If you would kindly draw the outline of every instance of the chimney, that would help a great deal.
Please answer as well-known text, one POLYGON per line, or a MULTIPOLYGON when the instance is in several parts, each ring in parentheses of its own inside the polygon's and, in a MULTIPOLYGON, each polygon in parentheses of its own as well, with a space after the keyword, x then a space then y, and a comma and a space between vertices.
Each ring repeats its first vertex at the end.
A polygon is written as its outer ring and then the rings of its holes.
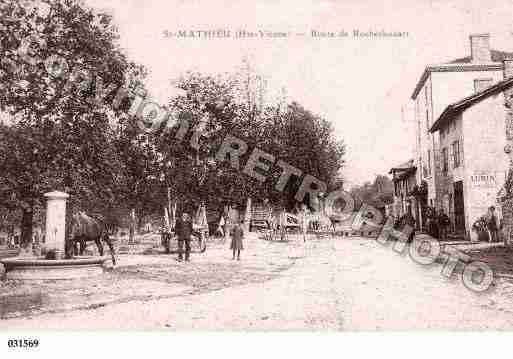
POLYGON ((508 57, 510 58, 504 58, 503 63, 503 73, 504 79, 509 79, 507 78, 513 77, 513 57, 508 57))
POLYGON ((490 41, 490 34, 474 34, 470 35, 471 57, 471 63, 487 63, 491 62, 490 41))

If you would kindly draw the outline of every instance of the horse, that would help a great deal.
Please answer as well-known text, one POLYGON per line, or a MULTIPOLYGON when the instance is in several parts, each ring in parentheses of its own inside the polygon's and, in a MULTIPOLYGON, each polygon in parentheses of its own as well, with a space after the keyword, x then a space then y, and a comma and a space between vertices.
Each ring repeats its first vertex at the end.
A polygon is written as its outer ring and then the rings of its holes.
POLYGON ((93 241, 95 242, 98 248, 100 256, 103 256, 104 251, 102 243, 102 239, 107 244, 110 250, 113 264, 116 265, 115 253, 111 239, 109 238, 109 234, 106 225, 100 220, 92 217, 83 212, 78 212, 72 216, 71 241, 71 245, 76 256, 77 253, 77 244, 80 245, 79 255, 83 255, 86 247, 86 242, 93 241))

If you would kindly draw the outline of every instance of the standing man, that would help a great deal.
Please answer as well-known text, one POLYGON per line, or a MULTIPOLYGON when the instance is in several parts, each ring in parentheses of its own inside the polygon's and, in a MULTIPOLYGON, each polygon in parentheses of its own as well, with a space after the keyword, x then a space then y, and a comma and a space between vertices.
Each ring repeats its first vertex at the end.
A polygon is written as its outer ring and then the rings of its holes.
POLYGON ((488 233, 489 235, 489 242, 496 242, 498 239, 498 222, 497 217, 495 214, 495 207, 490 205, 486 218, 487 225, 486 223, 488 233))
POLYGON ((430 207, 429 224, 429 233, 432 237, 437 238, 439 238, 438 217, 438 215, 436 210, 434 207, 430 207))
POLYGON ((440 240, 446 240, 447 238, 447 229, 450 224, 450 220, 448 216, 444 211, 443 208, 442 208, 439 214, 438 219, 439 228, 440 236, 440 240))
POLYGON ((178 220, 175 227, 175 230, 178 237, 178 246, 179 252, 178 261, 183 261, 183 248, 185 244, 185 261, 189 261, 189 258, 191 249, 190 245, 191 237, 193 230, 191 218, 189 214, 183 211, 181 219, 178 220))

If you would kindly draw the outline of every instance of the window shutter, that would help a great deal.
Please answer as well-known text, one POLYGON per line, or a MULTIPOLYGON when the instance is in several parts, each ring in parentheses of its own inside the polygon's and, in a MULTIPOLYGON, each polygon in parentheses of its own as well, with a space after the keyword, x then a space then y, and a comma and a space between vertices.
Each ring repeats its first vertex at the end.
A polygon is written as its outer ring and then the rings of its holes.
POLYGON ((448 162, 447 160, 448 166, 447 170, 454 168, 453 153, 453 146, 452 144, 448 146, 448 152, 447 157, 448 155, 448 162))
POLYGON ((463 139, 460 139, 458 140, 459 144, 459 158, 460 166, 463 166, 464 157, 463 146, 463 139))

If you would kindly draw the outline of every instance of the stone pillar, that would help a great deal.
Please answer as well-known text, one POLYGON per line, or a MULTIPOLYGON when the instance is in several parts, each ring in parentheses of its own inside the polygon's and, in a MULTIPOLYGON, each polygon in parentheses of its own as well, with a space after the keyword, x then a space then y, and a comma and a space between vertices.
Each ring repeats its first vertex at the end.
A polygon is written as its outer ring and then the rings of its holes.
POLYGON ((56 259, 60 259, 64 257, 65 245, 66 205, 67 198, 69 198, 68 194, 61 192, 56 191, 47 193, 44 195, 47 199, 46 222, 46 242, 45 244, 47 251, 52 250, 56 251, 56 259))

